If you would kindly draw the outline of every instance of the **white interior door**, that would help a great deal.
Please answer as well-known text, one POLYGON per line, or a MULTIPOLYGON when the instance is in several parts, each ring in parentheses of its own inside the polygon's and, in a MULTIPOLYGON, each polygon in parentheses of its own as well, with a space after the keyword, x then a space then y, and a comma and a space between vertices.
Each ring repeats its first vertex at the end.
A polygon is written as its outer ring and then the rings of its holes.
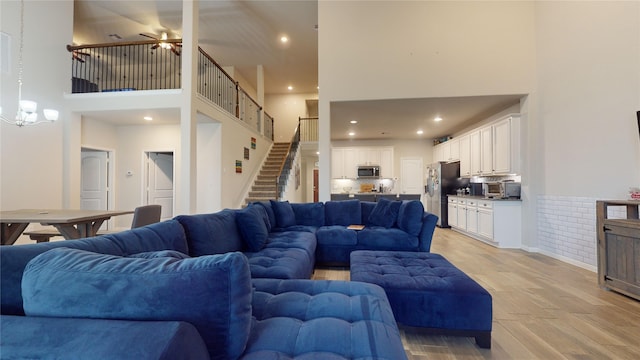
POLYGON ((162 206, 161 221, 173 218, 174 193, 173 172, 174 165, 173 160, 173 153, 167 152, 148 152, 147 170, 148 174, 147 179, 147 195, 146 204, 158 204, 162 206))
MULTIPOLYGON (((86 210, 109 210, 109 153, 106 151, 96 151, 83 149, 81 152, 81 181, 80 208, 86 210)), ((100 229, 104 230, 109 228, 109 223, 105 222, 100 229)))
POLYGON ((422 194, 424 190, 424 182, 423 163, 421 158, 401 158, 401 193, 406 194, 422 194))

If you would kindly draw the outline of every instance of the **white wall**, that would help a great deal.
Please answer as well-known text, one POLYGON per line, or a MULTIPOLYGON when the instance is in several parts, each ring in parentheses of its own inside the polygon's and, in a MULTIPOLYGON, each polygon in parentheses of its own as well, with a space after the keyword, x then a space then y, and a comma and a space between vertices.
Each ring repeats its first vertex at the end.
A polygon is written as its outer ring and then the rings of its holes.
POLYGON ((635 112, 640 110, 640 2, 538 2, 536 9, 539 117, 543 127, 544 146, 543 175, 544 193, 551 195, 586 196, 601 198, 624 198, 630 186, 640 186, 640 143, 635 112))
MULTIPOLYGON (((64 106, 63 91, 70 90, 70 57, 65 48, 72 37, 72 22, 68 14, 72 13, 73 1, 25 1, 25 9, 23 67, 23 99, 36 100, 40 110, 44 108, 54 108, 60 110, 60 120, 56 123, 20 128, 0 121, 0 210, 7 210, 25 208, 57 208, 63 206, 63 129, 70 116, 64 106)), ((0 31, 11 35, 10 60, 10 73, 0 73, 0 104, 5 118, 14 119, 17 110, 18 98, 18 54, 20 39, 20 3, 16 1, 0 1, 0 31)))
POLYGON ((274 138, 276 142, 290 142, 297 126, 299 117, 308 117, 306 105, 306 100, 311 99, 318 99, 318 94, 278 94, 276 95, 269 95, 265 96, 265 111, 274 118, 274 138))

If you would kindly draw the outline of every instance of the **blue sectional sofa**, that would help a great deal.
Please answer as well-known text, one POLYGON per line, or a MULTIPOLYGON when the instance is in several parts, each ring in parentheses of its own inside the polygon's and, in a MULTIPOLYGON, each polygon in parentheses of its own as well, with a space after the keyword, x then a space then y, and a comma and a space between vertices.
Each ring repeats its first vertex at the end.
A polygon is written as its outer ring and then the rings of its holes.
POLYGON ((361 248, 395 250, 428 251, 437 218, 412 202, 393 202, 376 208, 376 204, 355 201, 307 204, 290 204, 286 202, 257 203, 241 210, 224 210, 215 214, 183 215, 171 220, 119 233, 78 240, 0 247, 0 358, 187 359, 289 359, 299 358, 366 359, 407 359, 385 291, 377 285, 353 282, 308 280, 317 261, 344 263, 344 253, 361 248), (346 229, 350 224, 365 224, 365 230, 357 231, 346 229))
POLYGON ((310 278, 315 264, 332 265, 348 265, 350 253, 355 250, 418 251, 429 252, 438 216, 425 212, 421 201, 393 201, 382 199, 378 202, 363 202, 358 200, 330 201, 323 203, 295 203, 270 201, 254 203, 242 210, 226 210, 212 214, 181 216, 176 218, 184 227, 190 241, 190 256, 196 256, 234 251, 241 251, 248 257, 253 278, 310 278), (348 225, 365 225, 363 230, 349 230, 348 225))
POLYGON ((0 358, 183 359, 272 359, 317 358, 353 359, 358 358, 385 359, 406 359, 399 332, 384 290, 372 284, 331 281, 265 279, 252 279, 248 258, 238 251, 216 255, 188 256, 190 242, 180 221, 171 220, 119 233, 71 241, 0 247, 0 350, 0 358))

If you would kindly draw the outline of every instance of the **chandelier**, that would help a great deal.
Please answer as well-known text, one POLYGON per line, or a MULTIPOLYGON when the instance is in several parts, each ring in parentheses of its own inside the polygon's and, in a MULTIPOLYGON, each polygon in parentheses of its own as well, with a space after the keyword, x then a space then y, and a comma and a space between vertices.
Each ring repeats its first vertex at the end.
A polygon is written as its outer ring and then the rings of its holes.
POLYGON ((14 124, 20 127, 27 125, 33 125, 48 121, 51 122, 58 120, 59 114, 57 110, 49 109, 44 109, 43 114, 45 119, 38 119, 37 104, 35 101, 25 100, 22 99, 22 87, 23 83, 22 79, 23 69, 23 50, 24 28, 24 0, 21 0, 20 27, 19 63, 18 82, 18 109, 14 120, 7 119, 2 113, 2 109, 0 106, 0 116, 1 120, 10 124, 14 124))

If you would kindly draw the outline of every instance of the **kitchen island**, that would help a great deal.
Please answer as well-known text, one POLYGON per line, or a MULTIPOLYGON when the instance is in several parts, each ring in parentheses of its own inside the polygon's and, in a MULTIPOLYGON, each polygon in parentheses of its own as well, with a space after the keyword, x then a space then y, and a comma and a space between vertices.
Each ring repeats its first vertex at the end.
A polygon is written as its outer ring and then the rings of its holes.
POLYGON ((501 199, 486 198, 482 196, 460 196, 448 195, 448 223, 454 230, 491 245, 502 248, 521 248, 522 242, 522 209, 522 200, 513 198, 501 199))
POLYGON ((357 199, 361 201, 365 201, 376 202, 381 198, 385 198, 389 200, 421 200, 421 194, 395 194, 391 193, 369 192, 360 192, 356 193, 331 193, 331 201, 357 199))

